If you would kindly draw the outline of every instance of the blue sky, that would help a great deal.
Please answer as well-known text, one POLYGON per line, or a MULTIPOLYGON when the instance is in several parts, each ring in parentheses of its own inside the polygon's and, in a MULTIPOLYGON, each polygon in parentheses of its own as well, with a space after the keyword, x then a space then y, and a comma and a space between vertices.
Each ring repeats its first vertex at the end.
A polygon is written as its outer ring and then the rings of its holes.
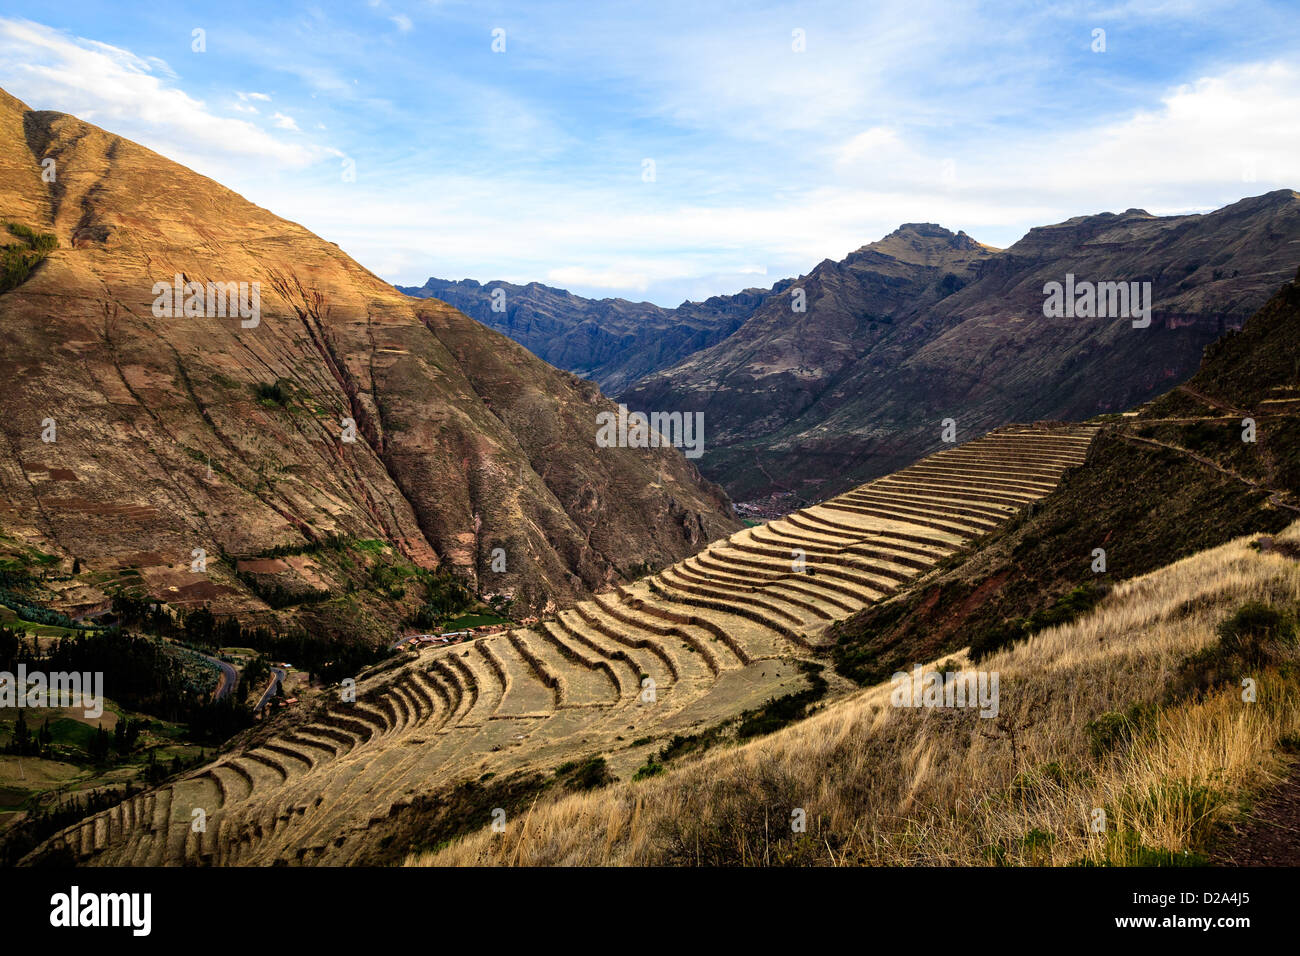
POLYGON ((0 85, 34 108, 69 111, 174 158, 332 241, 391 282, 418 284, 428 276, 546 282, 586 295, 648 299, 668 306, 808 272, 822 258, 837 258, 909 221, 934 221, 996 246, 1008 246, 1033 225, 1137 205, 1156 213, 1204 211, 1279 187, 1300 188, 1300 18, 1284 3, 932 3, 925 0, 871 3, 476 3, 381 0, 350 2, 91 3, 74 1, 0 14, 0 85), (492 51, 495 30, 504 30, 504 52, 492 51), (204 31, 204 51, 193 50, 195 29, 204 31))

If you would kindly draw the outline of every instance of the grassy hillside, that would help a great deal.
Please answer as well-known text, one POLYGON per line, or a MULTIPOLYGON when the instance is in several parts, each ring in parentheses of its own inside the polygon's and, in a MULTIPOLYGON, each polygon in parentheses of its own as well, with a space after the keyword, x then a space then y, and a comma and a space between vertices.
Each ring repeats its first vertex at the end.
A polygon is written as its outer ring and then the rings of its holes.
POLYGON ((1141 865, 1204 862, 1239 814, 1245 794, 1278 778, 1280 747, 1295 745, 1300 728, 1300 683, 1293 616, 1300 603, 1300 523, 1278 537, 1284 548, 1262 549, 1248 536, 1120 585, 1084 617, 987 658, 981 667, 1000 673, 1000 713, 986 720, 971 710, 891 707, 889 684, 870 688, 770 737, 695 759, 646 781, 630 782, 532 807, 498 834, 485 827, 466 839, 410 857, 412 865, 701 864, 1141 865), (1244 702, 1239 682, 1247 675, 1256 681, 1257 700, 1244 702), (790 823, 800 810, 807 828, 797 833, 790 823), (1105 811, 1105 826, 1094 833, 1095 810, 1105 811))

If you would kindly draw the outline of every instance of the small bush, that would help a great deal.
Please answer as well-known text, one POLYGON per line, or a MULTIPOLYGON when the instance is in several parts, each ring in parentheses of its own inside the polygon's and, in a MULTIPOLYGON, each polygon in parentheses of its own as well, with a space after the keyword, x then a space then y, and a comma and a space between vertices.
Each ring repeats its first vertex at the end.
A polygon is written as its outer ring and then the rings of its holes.
POLYGON ((638 781, 658 775, 664 771, 664 766, 656 758, 652 756, 649 761, 636 771, 633 776, 633 781, 638 781))
POLYGON ((604 757, 593 757, 581 763, 570 761, 558 767, 555 774, 563 779, 563 783, 568 789, 576 791, 586 791, 599 788, 613 782, 615 778, 609 769, 604 757))
POLYGON ((274 404, 282 407, 287 406, 292 397, 289 389, 281 379, 272 384, 260 383, 256 386, 257 397, 259 401, 265 404, 274 404))
POLYGON ((1170 683, 1166 696, 1172 701, 1201 694, 1226 683, 1234 683, 1246 673, 1281 661, 1294 650, 1296 643, 1296 621, 1291 613, 1260 602, 1247 602, 1216 626, 1217 642, 1184 658, 1170 683))
POLYGON ((1114 712, 1103 713, 1085 726, 1085 731, 1089 736, 1093 755, 1099 758, 1123 746, 1127 746, 1138 736, 1152 726, 1158 712, 1155 707, 1145 704, 1134 704, 1126 713, 1114 712))
POLYGON ((1215 628, 1224 653, 1238 656, 1248 663, 1255 665, 1263 664, 1276 659, 1282 650, 1296 644, 1296 622, 1291 614, 1260 602, 1247 602, 1215 628))

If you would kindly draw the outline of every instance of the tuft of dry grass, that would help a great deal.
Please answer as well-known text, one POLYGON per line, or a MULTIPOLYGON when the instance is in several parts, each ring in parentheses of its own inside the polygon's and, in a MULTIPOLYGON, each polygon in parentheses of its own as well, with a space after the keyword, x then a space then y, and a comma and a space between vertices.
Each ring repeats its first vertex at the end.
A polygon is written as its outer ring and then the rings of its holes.
MULTIPOLYGON (((1279 738, 1300 732, 1300 679, 1294 654, 1247 674, 1257 682, 1257 700, 1248 704, 1234 682, 1200 695, 1170 696, 1188 656, 1216 644, 1215 626, 1244 601, 1259 601, 1294 610, 1300 603, 1300 562, 1276 550, 1262 553, 1242 538, 1119 585, 1093 612, 1073 623, 1048 630, 981 663, 1000 677, 1000 713, 983 720, 972 710, 891 707, 888 683, 863 690, 770 737, 691 759, 655 777, 536 805, 499 835, 486 829, 436 851, 411 855, 407 865, 981 865, 1132 864, 1175 861, 1203 851, 1246 793, 1277 778, 1279 738), (1100 810, 1106 826, 1093 832, 1100 810)), ((1300 522, 1278 537, 1300 543, 1300 522)))

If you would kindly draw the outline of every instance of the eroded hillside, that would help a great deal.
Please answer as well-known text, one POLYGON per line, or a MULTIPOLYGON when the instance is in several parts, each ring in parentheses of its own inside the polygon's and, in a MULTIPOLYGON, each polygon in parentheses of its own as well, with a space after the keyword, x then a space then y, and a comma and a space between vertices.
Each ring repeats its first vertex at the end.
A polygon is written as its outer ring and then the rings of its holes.
MULTIPOLYGON (((54 240, 55 247, 0 299, 0 532, 82 569, 76 603, 89 606, 124 583, 181 607, 208 603, 216 612, 264 612, 268 606, 234 575, 238 560, 282 554, 325 540, 386 541, 416 567, 451 569, 480 594, 507 594, 523 612, 578 598, 629 578, 645 565, 670 564, 739 527, 724 496, 674 449, 597 448, 596 412, 612 407, 593 385, 550 367, 514 343, 441 303, 404 297, 331 244, 146 149, 66 114, 34 111, 0 92, 0 220, 54 240), (259 283, 261 313, 254 317, 205 306, 157 315, 157 284, 259 283), (501 549, 506 570, 492 570, 494 550, 501 549)), ((325 578, 289 583, 331 593, 335 622, 377 634, 392 633, 383 608, 350 608, 342 582, 325 578)))

